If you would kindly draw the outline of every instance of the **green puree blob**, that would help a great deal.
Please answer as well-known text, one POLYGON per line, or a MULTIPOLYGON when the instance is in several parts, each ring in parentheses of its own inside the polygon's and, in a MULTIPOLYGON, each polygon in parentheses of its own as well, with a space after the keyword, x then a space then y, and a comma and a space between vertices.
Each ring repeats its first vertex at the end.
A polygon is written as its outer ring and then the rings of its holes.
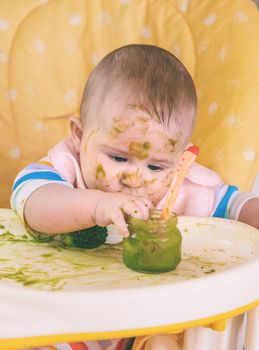
POLYGON ((154 273, 167 272, 175 269, 181 260, 181 244, 182 238, 179 230, 177 227, 177 216, 173 215, 167 220, 160 220, 160 216, 159 212, 155 211, 148 220, 145 221, 140 219, 130 218, 129 223, 129 227, 130 236, 124 240, 123 246, 124 244, 123 258, 125 265, 135 271, 146 273, 154 273))

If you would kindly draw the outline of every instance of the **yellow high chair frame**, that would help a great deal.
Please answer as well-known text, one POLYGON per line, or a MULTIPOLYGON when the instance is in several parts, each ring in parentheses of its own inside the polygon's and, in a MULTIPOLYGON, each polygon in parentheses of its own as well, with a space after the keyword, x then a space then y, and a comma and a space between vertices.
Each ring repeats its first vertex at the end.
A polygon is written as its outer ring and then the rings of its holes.
MULTIPOLYGON (((68 135, 68 116, 77 114, 84 84, 90 71, 105 54, 120 46, 131 43, 155 44, 172 52, 186 65, 196 84, 199 103, 198 120, 192 141, 201 148, 199 162, 218 172, 226 183, 238 185, 241 190, 250 190, 259 167, 258 113, 259 109, 259 42, 257 36, 259 29, 259 15, 255 5, 249 0, 78 0, 13 0, 0 3, 0 75, 2 80, 0 88, 0 121, 1 139, 0 156, 1 162, 0 207, 8 207, 13 179, 23 166, 40 158, 58 141, 68 135)), ((254 328, 259 329, 258 292, 258 281, 247 285, 254 291, 248 290, 242 302, 222 309, 217 304, 210 315, 182 319, 176 323, 169 322, 156 326, 148 326, 127 330, 109 331, 109 327, 99 332, 87 330, 69 335, 67 340, 80 340, 87 339, 106 338, 162 332, 178 332, 187 328, 184 349, 189 350, 194 342, 198 350, 204 350, 214 335, 213 330, 224 330, 227 319, 239 316, 228 323, 227 331, 221 333, 218 349, 228 349, 229 328, 239 330, 241 324, 247 325, 247 338, 240 340, 240 344, 246 342, 246 350, 259 350, 259 337, 254 328), (203 325, 211 325, 211 329, 205 329, 203 325), (240 316, 249 310, 249 316, 240 316)), ((0 348, 4 350, 46 344, 46 339, 52 343, 66 341, 65 333, 46 335, 28 336, 25 330, 18 335, 0 335, 0 348)), ((15 222, 17 233, 23 230, 11 211, 1 210, 1 217, 7 226, 15 222)), ((0 284, 0 298, 11 297, 13 303, 17 303, 15 296, 18 291, 0 284)), ((38 294, 23 287, 18 293, 29 295, 37 306, 38 294)), ((12 317, 6 309, 2 315, 11 322, 12 317)), ((56 295, 49 297, 55 305, 56 295)), ((150 287, 150 298, 156 291, 150 287)), ((168 293, 161 285, 160 293, 168 293)), ((258 270, 258 260, 253 268, 258 270)), ((44 292, 38 292, 42 298, 44 292)), ((183 226, 188 224, 183 219, 183 226)))

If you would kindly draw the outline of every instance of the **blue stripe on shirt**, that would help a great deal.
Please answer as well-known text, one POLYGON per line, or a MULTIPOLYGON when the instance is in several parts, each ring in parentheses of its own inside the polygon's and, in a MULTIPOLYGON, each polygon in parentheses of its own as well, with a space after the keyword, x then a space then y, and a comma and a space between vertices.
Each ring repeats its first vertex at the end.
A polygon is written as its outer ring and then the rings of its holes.
POLYGON ((21 177, 14 183, 13 187, 13 191, 23 182, 30 180, 38 179, 51 180, 62 181, 66 182, 66 180, 64 179, 58 174, 54 172, 48 171, 42 171, 38 172, 33 172, 25 175, 21 177))
POLYGON ((229 187, 225 194, 218 205, 213 215, 213 217, 228 218, 228 214, 227 209, 228 203, 233 193, 238 190, 238 187, 234 186, 229 186, 229 187))

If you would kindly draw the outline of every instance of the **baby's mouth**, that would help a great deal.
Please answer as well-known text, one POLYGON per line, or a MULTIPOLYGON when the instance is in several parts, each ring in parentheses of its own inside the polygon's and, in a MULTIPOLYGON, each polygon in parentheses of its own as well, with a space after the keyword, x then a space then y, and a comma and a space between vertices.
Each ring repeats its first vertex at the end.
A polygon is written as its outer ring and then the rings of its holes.
POLYGON ((139 189, 134 188, 130 188, 126 186, 125 186, 121 189, 121 193, 122 191, 123 193, 132 195, 136 196, 140 196, 142 195, 141 192, 142 192, 141 189, 137 188, 139 189))

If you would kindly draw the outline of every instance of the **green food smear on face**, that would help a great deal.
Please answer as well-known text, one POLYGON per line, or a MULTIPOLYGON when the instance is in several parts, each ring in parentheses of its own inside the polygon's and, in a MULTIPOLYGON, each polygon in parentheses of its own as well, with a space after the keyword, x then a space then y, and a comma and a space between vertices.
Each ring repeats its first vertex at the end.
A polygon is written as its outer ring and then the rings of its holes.
POLYGON ((125 180, 127 180, 131 182, 139 181, 141 178, 141 174, 139 173, 139 169, 136 169, 138 170, 132 173, 125 174, 125 180))
POLYGON ((138 159, 141 160, 147 159, 149 155, 149 151, 151 148, 151 143, 147 141, 142 144, 139 142, 132 141, 129 146, 129 152, 138 159))
POLYGON ((144 180, 144 187, 147 187, 152 185, 157 181, 154 177, 154 179, 148 180, 144 180))
POLYGON ((88 136, 88 138, 85 144, 84 149, 85 154, 88 150, 88 147, 92 140, 96 134, 100 129, 98 128, 93 130, 92 130, 88 136))
POLYGON ((6 227, 4 225, 0 224, 0 229, 4 229, 6 227))
POLYGON ((129 125, 120 124, 118 125, 113 127, 112 132, 113 135, 116 136, 120 134, 125 132, 127 130, 128 126, 129 125))
POLYGON ((106 175, 105 171, 104 170, 102 165, 100 164, 99 163, 96 167, 96 180, 101 181, 103 181, 105 179, 106 175))
POLYGON ((111 131, 112 136, 116 137, 117 136, 120 134, 124 133, 129 127, 130 126, 127 122, 123 122, 123 116, 114 116, 112 119, 113 123, 111 131))
POLYGON ((170 139, 168 140, 171 150, 172 153, 175 149, 175 147, 178 141, 173 139, 170 139))

